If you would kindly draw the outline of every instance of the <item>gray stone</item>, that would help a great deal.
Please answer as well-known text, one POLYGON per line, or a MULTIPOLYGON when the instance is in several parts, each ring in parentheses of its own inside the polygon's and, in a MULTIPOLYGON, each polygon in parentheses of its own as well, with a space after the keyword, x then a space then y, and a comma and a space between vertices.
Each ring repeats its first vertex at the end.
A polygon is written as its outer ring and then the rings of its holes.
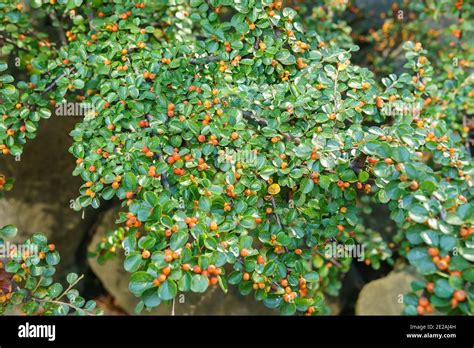
POLYGON ((403 303, 400 303, 401 296, 411 291, 411 282, 417 280, 414 270, 410 268, 404 268, 403 270, 397 271, 393 271, 385 277, 369 282, 362 288, 357 301, 355 311, 356 315, 400 315, 404 307, 403 303))
POLYGON ((19 161, 10 156, 0 159, 0 173, 15 179, 13 190, 6 193, 3 199, 0 199, 0 225, 13 224, 18 227, 18 234, 14 240, 20 242, 30 237, 35 233, 40 232, 46 235, 51 243, 55 243, 61 255, 62 261, 58 267, 60 275, 64 270, 76 270, 81 271, 80 266, 76 265, 76 257, 82 242, 95 218, 97 212, 92 209, 87 211, 83 220, 80 212, 76 212, 70 208, 70 201, 78 196, 82 180, 78 177, 73 177, 72 172, 75 166, 75 158, 67 151, 73 140, 68 136, 75 123, 81 119, 74 117, 61 117, 52 115, 49 120, 41 121, 37 138, 29 140, 19 161))

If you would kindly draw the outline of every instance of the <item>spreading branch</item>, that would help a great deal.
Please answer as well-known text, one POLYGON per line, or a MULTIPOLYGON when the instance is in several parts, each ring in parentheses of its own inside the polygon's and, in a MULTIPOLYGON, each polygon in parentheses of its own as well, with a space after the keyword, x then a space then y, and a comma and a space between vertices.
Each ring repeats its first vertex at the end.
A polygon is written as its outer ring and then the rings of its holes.
POLYGON ((275 199, 272 195, 271 200, 273 209, 273 213, 280 228, 282 228, 282 225, 279 217, 277 213, 276 212, 276 204, 275 199))
POLYGON ((16 42, 5 36, 1 35, 0 36, 0 40, 1 40, 7 43, 11 44, 16 48, 19 50, 26 51, 24 52, 28 52, 30 51, 25 48, 18 46, 16 42))
POLYGON ((189 63, 192 65, 200 65, 207 64, 213 62, 220 61, 221 59, 220 57, 216 56, 206 56, 208 57, 203 57, 189 60, 189 63))
MULTIPOLYGON (((243 112, 243 117, 249 121, 251 121, 255 122, 263 127, 268 126, 268 121, 258 116, 251 112, 243 112)), ((298 145, 301 143, 301 139, 298 137, 292 136, 291 134, 284 132, 280 132, 280 133, 285 139, 298 145)))

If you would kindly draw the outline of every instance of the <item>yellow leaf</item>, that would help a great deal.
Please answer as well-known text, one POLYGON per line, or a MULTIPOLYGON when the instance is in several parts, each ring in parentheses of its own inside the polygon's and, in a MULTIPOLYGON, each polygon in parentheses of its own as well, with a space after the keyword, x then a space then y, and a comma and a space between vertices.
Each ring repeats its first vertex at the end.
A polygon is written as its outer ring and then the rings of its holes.
POLYGON ((268 187, 268 193, 272 195, 277 195, 280 191, 281 189, 279 185, 277 184, 273 184, 268 187))

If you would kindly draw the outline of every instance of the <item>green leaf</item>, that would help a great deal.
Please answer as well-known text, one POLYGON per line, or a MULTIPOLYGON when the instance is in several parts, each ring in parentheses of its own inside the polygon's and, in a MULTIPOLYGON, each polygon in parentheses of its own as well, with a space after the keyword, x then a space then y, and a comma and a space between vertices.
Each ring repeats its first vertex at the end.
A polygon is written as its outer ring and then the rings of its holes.
POLYGON ((211 202, 209 198, 205 196, 203 196, 199 201, 199 209, 205 212, 209 212, 211 208, 211 202))
POLYGON ((291 303, 283 302, 280 307, 280 313, 287 316, 289 315, 293 315, 296 311, 296 305, 295 303, 291 303))
POLYGON ((125 270, 129 272, 134 272, 138 270, 142 264, 143 262, 142 256, 140 253, 134 252, 136 253, 131 254, 125 258, 124 265, 125 270))
POLYGON ((48 288, 48 293, 50 297, 50 298, 54 298, 58 296, 62 293, 63 289, 63 286, 59 283, 55 283, 48 288))
POLYGON ((281 62, 282 64, 287 65, 291 65, 296 63, 296 59, 295 56, 292 55, 291 52, 285 49, 282 49, 276 54, 275 59, 281 62))
POLYGON ((304 178, 301 182, 300 187, 303 194, 307 194, 307 193, 311 192, 314 187, 314 183, 312 179, 304 178))
POLYGON ((331 183, 331 181, 330 177, 326 175, 321 175, 318 182, 320 187, 326 190, 328 189, 331 183))
POLYGON ((134 294, 138 296, 140 296, 144 291, 152 286, 152 283, 154 279, 154 277, 150 274, 146 272, 142 271, 133 274, 130 278, 129 286, 129 290, 134 294))
POLYGON ((271 261, 269 261, 265 266, 262 273, 266 276, 273 276, 274 272, 276 268, 276 266, 275 262, 271 261))
POLYGON ((137 187, 137 180, 136 176, 132 173, 126 173, 123 177, 123 189, 127 191, 134 191, 137 187))
POLYGON ((438 297, 443 298, 449 298, 453 295, 454 290, 446 279, 439 279, 435 281, 435 285, 434 292, 438 297))
POLYGON ((443 251, 452 251, 454 247, 455 247, 457 243, 457 239, 455 237, 448 235, 443 235, 440 240, 440 246, 443 251))
POLYGON ((233 271, 235 272, 230 273, 228 277, 228 281, 229 283, 234 285, 239 284, 242 280, 242 272, 238 271, 233 271))
POLYGON ((162 300, 170 300, 174 298, 176 296, 177 292, 177 286, 175 282, 169 279, 165 280, 160 286, 158 292, 159 295, 162 300))
POLYGON ((207 277, 202 275, 196 274, 192 276, 191 289, 194 292, 198 293, 202 293, 206 291, 208 287, 209 283, 209 281, 207 277))
POLYGON ((142 297, 141 297, 143 302, 147 307, 151 307, 151 308, 159 306, 162 302, 160 297, 158 293, 158 289, 154 287, 153 287, 143 292, 142 297))
POLYGON ((313 271, 314 272, 309 272, 304 275, 304 277, 306 280, 306 281, 311 283, 318 282, 319 280, 319 275, 318 273, 313 271))
POLYGON ((178 231, 171 236, 170 243, 170 248, 175 251, 181 248, 185 245, 189 238, 188 233, 187 233, 183 231, 178 231))
POLYGON ((425 208, 420 205, 416 205, 412 207, 411 208, 408 214, 413 221, 420 223, 425 223, 428 218, 429 217, 428 212, 425 208))
POLYGON ((1 228, 0 229, 0 238, 9 239, 13 238, 17 233, 17 228, 13 225, 7 225, 1 228))
POLYGON ((72 283, 76 282, 79 277, 76 273, 69 273, 66 278, 66 279, 69 284, 74 284, 72 283))
POLYGON ((470 268, 465 270, 462 272, 462 277, 467 281, 474 283, 474 268, 470 268))
POLYGON ((224 277, 220 276, 218 276, 218 281, 219 285, 224 293, 227 294, 228 292, 228 286, 227 281, 224 277))
POLYGON ((270 295, 262 301, 267 308, 278 308, 282 302, 282 297, 280 296, 274 296, 270 295))
POLYGON ((56 251, 48 253, 47 253, 46 257, 46 261, 48 264, 49 265, 54 266, 58 264, 59 264, 60 260, 60 256, 58 252, 56 251))
POLYGON ((77 79, 72 82, 74 83, 72 83, 75 89, 83 89, 85 84, 83 80, 77 79))

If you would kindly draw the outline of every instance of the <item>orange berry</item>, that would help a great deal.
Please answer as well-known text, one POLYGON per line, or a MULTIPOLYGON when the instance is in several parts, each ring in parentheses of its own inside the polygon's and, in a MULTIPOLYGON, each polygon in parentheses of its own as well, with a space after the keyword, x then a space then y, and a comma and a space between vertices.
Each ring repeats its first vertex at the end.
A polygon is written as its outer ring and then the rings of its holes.
POLYGON ((423 315, 425 312, 425 308, 419 305, 419 306, 416 307, 417 311, 419 315, 423 315))
POLYGON ((462 302, 465 301, 466 297, 466 295, 464 290, 456 290, 453 295, 453 298, 457 300, 458 302, 462 302))
POLYGON ((420 306, 425 307, 427 307, 429 304, 429 300, 425 297, 420 297, 418 302, 420 306))
POLYGON ((445 260, 441 260, 437 263, 437 267, 441 270, 443 271, 448 269, 448 264, 445 260))
POLYGON ((383 99, 379 97, 376 97, 376 106, 379 110, 380 109, 383 107, 384 103, 383 99))

